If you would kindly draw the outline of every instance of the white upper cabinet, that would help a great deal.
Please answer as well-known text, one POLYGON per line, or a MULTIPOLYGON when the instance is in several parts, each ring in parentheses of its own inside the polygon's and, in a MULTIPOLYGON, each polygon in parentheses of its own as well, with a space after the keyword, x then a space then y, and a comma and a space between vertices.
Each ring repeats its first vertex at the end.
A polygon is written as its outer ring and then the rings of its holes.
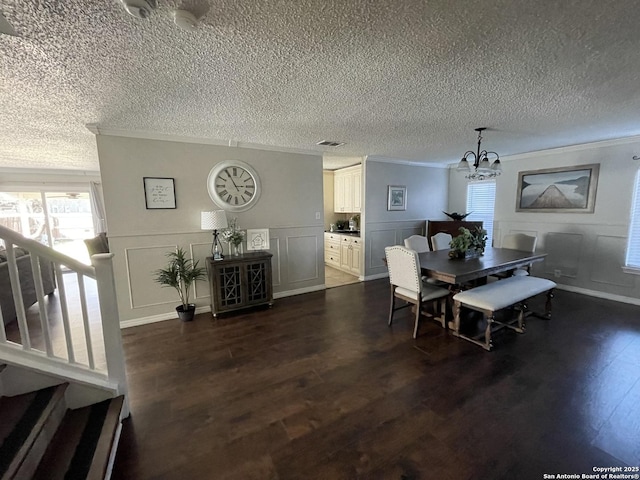
POLYGON ((361 182, 362 178, 361 169, 361 165, 350 167, 334 171, 334 212, 339 213, 361 213, 361 182))

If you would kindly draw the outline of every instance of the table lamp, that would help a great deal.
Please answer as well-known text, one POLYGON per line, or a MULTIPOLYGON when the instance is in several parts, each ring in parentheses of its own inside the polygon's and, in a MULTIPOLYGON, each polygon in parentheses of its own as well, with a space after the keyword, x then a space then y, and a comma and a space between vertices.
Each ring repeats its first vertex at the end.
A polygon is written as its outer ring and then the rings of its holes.
POLYGON ((223 249, 219 237, 218 231, 227 228, 228 226, 226 214, 224 210, 217 210, 215 211, 201 212, 201 230, 213 230, 213 241, 211 250, 211 254, 214 260, 221 260, 224 258, 222 253, 223 249))

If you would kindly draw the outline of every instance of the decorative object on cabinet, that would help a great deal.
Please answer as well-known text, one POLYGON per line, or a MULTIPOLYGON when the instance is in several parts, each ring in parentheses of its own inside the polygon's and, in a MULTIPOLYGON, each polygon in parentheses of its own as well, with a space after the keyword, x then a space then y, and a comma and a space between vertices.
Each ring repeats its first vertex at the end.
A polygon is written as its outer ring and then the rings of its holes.
POLYGON ((449 253, 449 258, 456 259, 471 258, 483 255, 486 246, 487 236, 486 230, 477 227, 473 230, 470 230, 464 227, 459 227, 460 234, 453 238, 450 243, 451 249, 449 253))
POLYGON ((243 242, 245 238, 245 232, 241 230, 237 227, 237 218, 234 217, 229 223, 228 229, 223 230, 221 235, 224 240, 229 243, 230 249, 230 253, 236 256, 240 254, 240 250, 243 242))
POLYGON ((205 268, 197 266, 199 262, 187 257, 186 252, 180 247, 174 252, 170 252, 166 255, 169 259, 167 267, 156 271, 155 281, 161 285, 175 288, 179 295, 182 304, 175 308, 181 321, 192 321, 195 311, 195 304, 189 303, 189 297, 192 284, 197 280, 201 280, 205 278, 205 268))
POLYGON ((530 212, 594 213, 595 201, 600 163, 575 166, 544 169, 533 171, 518 172, 518 189, 516 211, 530 212))
POLYGON ((431 249, 435 251, 431 238, 439 232, 449 233, 453 238, 459 234, 459 228, 462 227, 472 230, 477 227, 483 228, 483 221, 460 221, 438 220, 427 220, 427 237, 429 240, 431 249))
POLYGON ((245 162, 234 160, 228 160, 216 164, 210 171, 207 181, 207 186, 210 197, 219 207, 231 212, 240 212, 248 210, 256 204, 259 199, 261 192, 261 188, 260 179, 255 169, 245 162))
POLYGON ((227 228, 228 224, 226 214, 224 210, 215 210, 217 211, 201 212, 201 230, 213 230, 213 239, 211 251, 212 257, 216 260, 221 260, 224 258, 223 253, 223 248, 219 239, 219 231, 227 228))
POLYGON ((457 171, 466 173, 465 178, 472 180, 482 180, 494 178, 500 175, 502 172, 499 156, 496 152, 481 150, 482 133, 487 127, 481 127, 475 129, 478 133, 477 152, 467 151, 463 156, 457 167, 457 171), (469 164, 468 159, 473 159, 473 172, 469 164), (490 165, 489 156, 495 156, 494 162, 490 165))
POLYGON ((407 193, 406 186, 388 185, 388 198, 387 211, 402 211, 406 210, 407 204, 407 193))
POLYGON ((251 252, 225 259, 221 261, 214 261, 212 257, 207 257, 207 269, 209 278, 211 305, 211 311, 214 319, 221 313, 267 304, 273 306, 271 253, 265 252, 251 252))
POLYGON ((143 182, 145 197, 145 203, 146 209, 176 209, 175 189, 174 178, 143 177, 143 182))
POLYGON ((269 237, 269 229, 247 229, 247 251, 258 251, 267 250, 270 248, 269 237))
POLYGON ((455 212, 449 213, 443 211, 443 213, 455 221, 461 221, 473 212, 471 212, 463 214, 455 212))

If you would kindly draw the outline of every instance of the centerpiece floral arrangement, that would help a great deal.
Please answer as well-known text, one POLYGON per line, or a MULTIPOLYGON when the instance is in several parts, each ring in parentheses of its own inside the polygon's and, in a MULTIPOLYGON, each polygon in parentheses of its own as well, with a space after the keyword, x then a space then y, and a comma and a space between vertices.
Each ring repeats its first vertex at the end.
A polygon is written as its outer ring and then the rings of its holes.
POLYGON ((223 240, 234 246, 237 252, 239 247, 245 239, 245 231, 239 229, 237 223, 237 218, 234 217, 233 219, 229 221, 229 226, 221 232, 221 236, 223 240))
POLYGON ((449 257, 454 259, 459 258, 465 258, 471 256, 478 256, 483 254, 486 246, 487 238, 487 231, 481 227, 477 227, 472 231, 464 227, 459 228, 460 234, 452 239, 450 243, 451 249, 449 253, 449 257))

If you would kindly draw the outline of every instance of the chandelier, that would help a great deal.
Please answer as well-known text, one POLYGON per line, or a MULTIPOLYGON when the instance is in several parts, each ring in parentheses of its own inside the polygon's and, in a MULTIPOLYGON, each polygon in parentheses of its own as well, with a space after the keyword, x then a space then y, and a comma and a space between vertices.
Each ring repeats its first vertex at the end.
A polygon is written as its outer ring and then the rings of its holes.
POLYGON ((482 133, 486 128, 482 127, 474 129, 478 132, 478 137, 477 152, 467 151, 457 166, 457 171, 468 173, 464 177, 471 180, 483 180, 498 177, 502 172, 499 156, 496 152, 490 152, 486 150, 481 150, 482 133), (490 164, 489 156, 495 156, 495 160, 490 164), (473 162, 473 170, 469 162, 472 158, 473 162))

